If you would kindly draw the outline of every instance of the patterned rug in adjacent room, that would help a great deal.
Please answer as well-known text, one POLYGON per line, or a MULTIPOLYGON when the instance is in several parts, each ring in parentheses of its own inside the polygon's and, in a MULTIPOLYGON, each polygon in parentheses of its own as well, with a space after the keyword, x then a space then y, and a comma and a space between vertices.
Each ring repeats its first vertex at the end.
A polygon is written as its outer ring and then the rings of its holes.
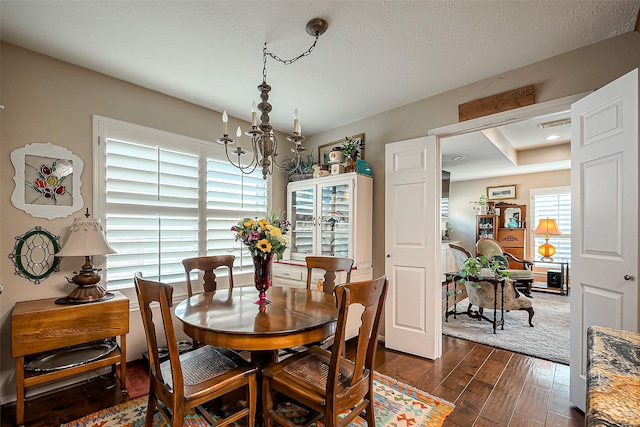
MULTIPOLYGON (((447 322, 442 323, 443 334, 527 355, 568 365, 570 353, 570 297, 557 294, 534 292, 531 300, 535 313, 532 320, 534 327, 528 326, 528 314, 523 311, 504 312, 505 320, 504 330, 498 329, 496 334, 493 334, 491 322, 469 318, 466 314, 458 315, 456 320, 450 316, 447 322)), ((458 302, 459 311, 466 311, 468 304, 468 298, 458 302)), ((485 309, 484 314, 492 320, 493 310, 485 309)))
MULTIPOLYGON (((376 427, 409 426, 417 426, 434 427, 441 426, 446 416, 453 411, 455 405, 444 401, 416 388, 400 383, 394 379, 378 373, 374 371, 375 409, 376 427)), ((61 427, 134 427, 143 426, 146 413, 147 396, 143 396, 116 406, 94 413, 73 422, 61 425, 61 427)), ((196 411, 191 410, 185 418, 184 426, 208 426, 207 421, 196 411)), ((301 408, 289 406, 283 409, 291 418, 299 418, 301 422, 305 414, 301 408)), ((352 427, 361 427, 366 426, 366 422, 360 418, 348 425, 352 427)), ((157 413, 154 419, 154 427, 163 425, 161 416, 157 413)), ((325 427, 321 420, 316 427, 325 427)))

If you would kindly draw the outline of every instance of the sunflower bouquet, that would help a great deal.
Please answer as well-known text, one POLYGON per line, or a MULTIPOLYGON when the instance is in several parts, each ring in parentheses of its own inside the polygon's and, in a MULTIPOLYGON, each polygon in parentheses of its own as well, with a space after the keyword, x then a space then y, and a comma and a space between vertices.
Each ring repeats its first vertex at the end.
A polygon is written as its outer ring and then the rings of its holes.
POLYGON ((253 256, 262 256, 271 254, 275 254, 279 261, 289 242, 289 238, 290 222, 285 219, 282 219, 280 215, 273 213, 260 219, 256 218, 243 218, 234 226, 230 229, 236 233, 236 240, 241 240, 246 246, 253 256))

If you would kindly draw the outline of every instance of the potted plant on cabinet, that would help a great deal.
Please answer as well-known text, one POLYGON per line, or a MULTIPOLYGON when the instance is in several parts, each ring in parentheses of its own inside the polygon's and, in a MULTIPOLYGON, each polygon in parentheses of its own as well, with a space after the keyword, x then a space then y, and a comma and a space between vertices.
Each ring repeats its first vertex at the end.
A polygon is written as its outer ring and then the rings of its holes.
MULTIPOLYGON (((313 167, 316 164, 311 153, 305 157, 301 157, 297 166, 294 170, 290 172, 289 177, 289 181, 296 181, 308 179, 312 179, 314 170, 313 167)), ((286 168, 291 168, 295 164, 293 159, 286 157, 284 163, 286 168)))
POLYGON ((481 195, 477 201, 470 201, 469 203, 473 205, 472 207, 476 213, 477 214, 483 215, 489 213, 489 207, 490 209, 488 198, 486 195, 481 195))
POLYGON ((345 141, 343 144, 341 149, 347 161, 346 172, 356 171, 356 161, 359 153, 360 143, 355 141, 349 137, 345 137, 345 141))

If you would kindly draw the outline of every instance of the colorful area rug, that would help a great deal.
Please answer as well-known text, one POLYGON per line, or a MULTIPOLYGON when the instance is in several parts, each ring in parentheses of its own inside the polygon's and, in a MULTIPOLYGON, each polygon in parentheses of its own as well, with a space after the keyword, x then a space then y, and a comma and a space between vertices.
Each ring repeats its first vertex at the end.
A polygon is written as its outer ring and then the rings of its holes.
MULTIPOLYGON (((446 416, 453 411, 455 405, 432 396, 425 392, 397 381, 384 375, 374 372, 374 390, 376 427, 396 427, 415 426, 436 427, 442 425, 446 416)), ((144 396, 92 414, 67 424, 62 424, 61 427, 134 427, 143 426, 146 413, 147 397, 144 396)), ((294 405, 278 408, 296 422, 303 423, 306 411, 294 405)), ((196 411, 190 410, 185 418, 184 426, 208 426, 207 421, 196 411)), ((367 422, 359 418, 348 425, 351 427, 365 427, 367 422)), ((157 413, 154 419, 154 426, 164 426, 163 418, 157 413)), ((317 423, 317 427, 324 427, 322 420, 317 423)))

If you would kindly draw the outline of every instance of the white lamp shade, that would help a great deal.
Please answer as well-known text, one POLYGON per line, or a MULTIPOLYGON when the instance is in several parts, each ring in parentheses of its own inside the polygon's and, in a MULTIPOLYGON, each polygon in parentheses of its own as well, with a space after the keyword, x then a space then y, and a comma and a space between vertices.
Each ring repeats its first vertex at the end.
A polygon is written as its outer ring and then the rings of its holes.
POLYGON ((71 233, 65 244, 60 251, 56 253, 56 256, 84 256, 103 255, 117 253, 109 245, 104 234, 102 225, 99 219, 89 218, 83 218, 79 219, 75 219, 71 229, 71 233))

